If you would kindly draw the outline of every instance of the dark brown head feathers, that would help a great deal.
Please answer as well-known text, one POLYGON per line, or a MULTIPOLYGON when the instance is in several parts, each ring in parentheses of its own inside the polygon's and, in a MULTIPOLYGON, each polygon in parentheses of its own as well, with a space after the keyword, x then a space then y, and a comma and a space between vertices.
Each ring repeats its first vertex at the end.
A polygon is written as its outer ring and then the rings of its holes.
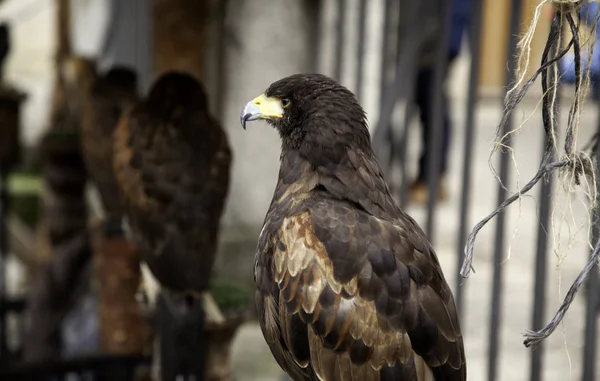
POLYGON ((95 82, 92 90, 97 93, 116 88, 137 91, 138 79, 137 74, 132 67, 125 66, 115 66, 110 69, 104 74, 98 77, 95 82))
POLYGON ((332 148, 333 144, 342 145, 346 144, 370 150, 370 139, 364 111, 353 93, 332 79, 322 74, 296 74, 281 79, 271 84, 264 94, 268 97, 274 97, 280 99, 287 99, 290 105, 285 110, 283 118, 268 121, 279 130, 283 143, 283 149, 298 149, 303 146, 307 148, 311 147, 332 148))
POLYGON ((206 93, 201 83, 191 75, 183 72, 172 71, 164 74, 156 80, 149 92, 147 100, 150 106, 155 109, 164 111, 173 107, 173 105, 178 105, 183 108, 206 109, 208 104, 206 93))

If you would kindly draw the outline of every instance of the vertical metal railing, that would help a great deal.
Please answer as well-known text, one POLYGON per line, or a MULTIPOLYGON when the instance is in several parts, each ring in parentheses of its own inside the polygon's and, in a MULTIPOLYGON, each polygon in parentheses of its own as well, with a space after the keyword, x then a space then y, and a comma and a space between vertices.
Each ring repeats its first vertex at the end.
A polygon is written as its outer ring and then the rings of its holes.
POLYGON ((336 5, 336 28, 334 72, 334 78, 340 82, 342 77, 343 63, 343 59, 344 47, 346 39, 346 34, 345 27, 346 23, 347 5, 345 0, 337 0, 336 5))
MULTIPOLYGON (((481 34, 483 14, 483 0, 472 0, 473 4, 471 24, 469 30, 469 45, 471 56, 467 101, 466 106, 466 114, 464 142, 464 151, 462 171, 462 176, 461 199, 460 203, 458 240, 457 255, 457 269, 461 267, 464 260, 464 249, 466 242, 470 208, 472 159, 476 132, 475 125, 475 113, 477 105, 478 95, 478 85, 481 57, 481 34)), ((458 275, 456 279, 455 296, 459 317, 464 316, 464 301, 465 284, 462 284, 462 278, 458 275)))
MULTIPOLYGON (((408 60, 404 68, 404 77, 402 84, 405 89, 402 95, 405 107, 401 125, 400 136, 398 140, 390 140, 395 147, 391 151, 390 160, 396 164, 401 176, 399 195, 400 206, 405 207, 407 203, 408 191, 410 183, 407 170, 407 150, 411 129, 411 122, 415 109, 416 87, 418 72, 418 55, 423 42, 421 34, 421 29, 409 29, 414 27, 412 23, 404 21, 407 26, 405 29, 400 23, 397 32, 399 37, 397 45, 396 60, 399 65, 402 61, 402 55, 412 54, 412 59, 408 60)), ((419 19, 415 16, 415 20, 419 19)))
MULTIPOLYGON (((598 293, 600 282, 596 264, 595 268, 590 273, 587 280, 585 320, 584 341, 583 368, 582 381, 587 381, 596 380, 596 371, 597 335, 598 333, 597 324, 599 305, 600 299, 598 293)), ((596 194, 592 218, 591 234, 594 245, 600 238, 600 169, 600 142, 597 141, 594 154, 596 189, 596 194)), ((600 100, 598 100, 597 133, 600 137, 600 100)), ((600 88, 600 83, 594 83, 599 88, 600 88)))
POLYGON ((359 0, 358 12, 358 29, 356 59, 355 82, 356 96, 360 103, 362 100, 362 89, 364 68, 365 52, 366 26, 367 12, 367 0, 359 0))
MULTIPOLYGON (((497 217, 494 243, 493 262, 492 299, 490 314, 488 358, 488 381, 496 381, 497 373, 500 341, 499 343, 502 309, 502 295, 504 266, 501 262, 505 251, 506 242, 505 231, 505 212, 501 212, 497 217)), ((517 65, 515 57, 520 29, 522 0, 511 0, 511 18, 507 51, 508 69, 505 82, 506 86, 505 91, 509 89, 514 79, 517 65)), ((504 187, 509 177, 509 154, 501 152, 499 175, 501 183, 498 187, 497 204, 499 205, 507 198, 507 192, 504 187)), ((506 134, 513 129, 514 113, 508 116, 508 122, 504 124, 500 134, 503 138, 502 144, 510 149, 512 142, 512 137, 506 134)))
MULTIPOLYGON (((533 312, 532 319, 532 324, 533 330, 539 330, 545 325, 544 314, 546 302, 546 280, 548 245, 548 234, 550 225, 552 190, 554 178, 551 172, 545 181, 542 181, 540 189, 539 216, 539 223, 537 235, 535 267, 533 312)), ((538 347, 531 351, 530 378, 531 381, 538 381, 542 380, 543 343, 538 347)), ((548 141, 548 137, 544 135, 544 147, 548 141)))
MULTIPOLYGON (((425 9, 424 1, 414 2, 410 1, 401 12, 406 14, 404 26, 399 19, 398 28, 402 30, 398 35, 398 49, 396 53, 395 73, 391 81, 382 81, 381 95, 381 105, 379 117, 373 139, 374 150, 379 157, 382 169, 386 175, 391 166, 391 160, 395 157, 396 143, 392 131, 392 117, 398 100, 401 95, 408 104, 412 103, 416 65, 419 49, 421 45, 421 38, 419 17, 425 9), (387 160, 380 156, 387 146, 389 153, 387 160)), ((384 44, 384 55, 387 51, 388 47, 384 44)))
MULTIPOLYGON (((537 234, 534 281, 534 298, 532 306, 532 329, 537 331, 543 328, 545 322, 544 315, 546 305, 547 289, 546 283, 548 263, 548 234, 550 230, 552 193, 554 178, 553 173, 549 173, 541 185, 540 190, 539 215, 539 222, 537 234)), ((542 343, 530 353, 530 381, 542 381, 543 365, 544 344, 542 343)), ((554 103, 559 104, 560 96, 558 89, 559 85, 554 82, 556 78, 555 69, 559 65, 555 63, 546 70, 547 83, 552 85, 547 89, 549 98, 555 93, 554 103)), ((554 151, 550 149, 552 144, 552 138, 548 133, 544 133, 541 166, 555 159, 554 151)), ((558 119, 558 108, 553 108, 548 112, 544 114, 544 124, 551 124, 558 119)), ((547 46, 549 57, 554 57, 559 46, 547 46)), ((554 19, 553 25, 558 25, 558 19, 554 19)))
POLYGON ((436 207, 438 196, 438 188, 440 181, 440 174, 441 166, 443 137, 444 133, 445 113, 449 112, 444 86, 448 63, 449 40, 452 18, 452 0, 440 0, 438 6, 442 13, 440 29, 441 33, 438 40, 432 88, 432 97, 430 100, 430 106, 433 111, 430 119, 430 126, 422 126, 427 129, 429 138, 428 140, 426 178, 429 190, 427 204, 427 215, 425 231, 432 245, 435 240, 434 228, 436 207))
MULTIPOLYGON (((387 97, 391 96, 393 91, 389 84, 395 79, 391 73, 395 61, 392 59, 391 46, 394 23, 394 4, 398 0, 385 0, 383 14, 383 32, 381 50, 381 74, 379 86, 381 93, 381 98, 379 108, 379 119, 376 125, 373 135, 373 148, 380 160, 381 165, 387 164, 387 161, 382 161, 382 157, 386 148, 388 149, 388 159, 392 157, 391 148, 388 142, 392 140, 391 125, 391 118, 397 99, 390 100, 387 97)), ((382 167, 383 172, 387 175, 388 171, 386 167, 382 167)))
POLYGON ((7 295, 6 291, 7 287, 7 278, 6 264, 8 253, 8 233, 6 225, 8 210, 8 202, 9 202, 7 181, 8 177, 8 169, 0 166, 0 363, 4 360, 8 358, 7 331, 7 311, 6 307, 7 295))

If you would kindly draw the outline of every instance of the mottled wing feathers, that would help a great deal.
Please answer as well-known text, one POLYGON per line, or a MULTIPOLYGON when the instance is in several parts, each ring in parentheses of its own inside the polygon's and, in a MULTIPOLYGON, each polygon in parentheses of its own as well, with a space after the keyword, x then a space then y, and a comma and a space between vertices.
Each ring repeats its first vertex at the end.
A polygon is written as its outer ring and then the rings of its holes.
POLYGON ((466 380, 462 339, 452 296, 431 250, 420 236, 354 208, 348 203, 326 199, 313 200, 305 212, 284 219, 279 228, 271 233, 258 250, 271 251, 271 263, 257 262, 257 277, 271 276, 277 287, 270 290, 259 278, 259 298, 262 304, 280 304, 264 309, 266 337, 271 337, 269 344, 287 348, 282 365, 289 372, 291 359, 300 367, 307 367, 309 358, 315 373, 325 380, 466 380), (281 343, 277 343, 278 331, 281 343))
POLYGON ((119 157, 118 164, 121 170, 129 172, 128 177, 122 176, 121 180, 126 184, 127 197, 132 203, 137 203, 148 213, 160 212, 165 218, 174 220, 181 218, 183 222, 192 215, 201 218, 201 214, 220 214, 228 187, 231 154, 225 133, 217 122, 208 117, 200 118, 189 121, 191 132, 175 128, 166 121, 150 118, 144 110, 137 109, 123 120, 115 136, 119 157), (214 210, 207 210, 207 207, 214 204, 214 210))
POLYGON ((157 117, 141 103, 122 119, 115 134, 115 166, 132 232, 141 248, 141 255, 159 281, 171 289, 202 289, 206 287, 214 259, 219 223, 228 191, 231 155, 226 136, 220 125, 204 113, 193 114, 183 121, 157 117))

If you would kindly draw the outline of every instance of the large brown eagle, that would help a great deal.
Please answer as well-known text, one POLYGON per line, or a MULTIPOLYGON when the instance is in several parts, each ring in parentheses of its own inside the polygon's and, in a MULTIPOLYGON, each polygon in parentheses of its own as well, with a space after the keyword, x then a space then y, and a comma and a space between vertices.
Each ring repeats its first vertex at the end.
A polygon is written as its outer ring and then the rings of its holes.
POLYGON ((273 83, 264 93, 248 103, 242 111, 241 120, 244 129, 247 121, 265 119, 278 130, 282 141, 281 163, 278 181, 259 239, 255 264, 256 298, 262 332, 277 362, 295 380, 356 381, 381 380, 411 381, 442 380, 461 381, 466 379, 466 366, 462 336, 454 301, 433 248, 418 225, 394 203, 372 150, 364 111, 350 91, 324 75, 308 74, 287 77, 273 83))
POLYGON ((122 197, 126 224, 126 231, 139 250, 141 257, 163 289, 174 295, 200 297, 208 288, 217 247, 219 225, 228 192, 231 154, 226 133, 220 125, 209 113, 207 96, 201 84, 193 77, 185 73, 171 72, 163 74, 153 85, 148 96, 123 115, 114 135, 114 168, 122 197))
POLYGON ((115 67, 95 79, 89 94, 84 102, 81 131, 81 138, 84 157, 87 169, 92 181, 98 190, 107 220, 119 227, 122 214, 122 207, 113 167, 113 133, 121 116, 128 108, 133 106, 138 100, 137 81, 137 75, 132 69, 125 67, 115 67))

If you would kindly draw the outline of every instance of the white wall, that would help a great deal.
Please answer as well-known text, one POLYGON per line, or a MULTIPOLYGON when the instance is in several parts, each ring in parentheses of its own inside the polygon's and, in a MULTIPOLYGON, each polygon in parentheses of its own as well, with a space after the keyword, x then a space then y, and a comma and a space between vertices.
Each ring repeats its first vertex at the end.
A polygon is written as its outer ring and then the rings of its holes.
MULTIPOLYGON (((24 145, 34 144, 46 127, 49 113, 54 69, 55 35, 55 0, 6 0, 0 8, 0 20, 9 22, 11 26, 11 51, 7 61, 6 80, 28 93, 28 98, 24 106, 22 137, 24 145)), ((72 11, 78 21, 73 23, 74 33, 73 46, 76 52, 87 56, 97 54, 101 46, 102 38, 108 17, 107 0, 72 0, 72 11)))
POLYGON ((0 20, 7 21, 11 24, 11 51, 7 60, 6 79, 28 93, 28 98, 24 106, 22 137, 25 145, 35 141, 43 130, 47 119, 53 67, 53 56, 55 47, 54 32, 54 0, 7 0, 0 8, 0 20))
POLYGON ((73 49, 77 54, 88 57, 94 57, 100 54, 102 49, 109 21, 111 8, 111 0, 71 0, 71 8, 72 16, 71 20, 73 49))

